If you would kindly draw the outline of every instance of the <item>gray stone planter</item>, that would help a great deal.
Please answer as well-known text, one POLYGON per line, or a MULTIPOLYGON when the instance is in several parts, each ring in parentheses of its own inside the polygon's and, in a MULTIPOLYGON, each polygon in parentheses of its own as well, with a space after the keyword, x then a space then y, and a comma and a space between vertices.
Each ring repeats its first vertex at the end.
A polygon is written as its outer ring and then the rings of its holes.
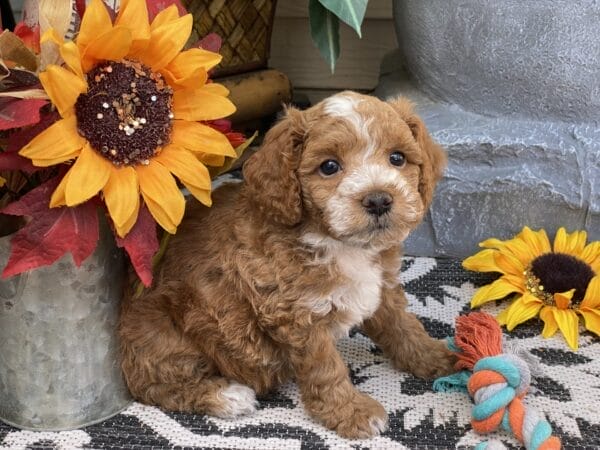
POLYGON ((477 250, 476 243, 491 236, 507 238, 527 225, 533 228, 545 228, 551 236, 559 226, 565 226, 568 230, 587 229, 591 239, 600 239, 600 53, 600 3, 593 0, 543 0, 526 2, 515 0, 393 0, 400 49, 385 64, 376 94, 382 97, 405 95, 412 97, 432 134, 448 150, 449 166, 440 185, 427 221, 407 242, 406 251, 418 255, 446 255, 463 257, 477 250))
MULTIPOLYGON (((104 226, 97 249, 79 268, 75 267, 71 256, 67 255, 49 267, 38 269, 0 281, 0 420, 19 428, 39 430, 59 430, 76 428, 101 421, 123 410, 131 401, 121 373, 116 330, 125 269, 122 253, 116 247, 110 231, 104 226)), ((0 238, 0 266, 4 267, 8 258, 10 236, 0 238)))

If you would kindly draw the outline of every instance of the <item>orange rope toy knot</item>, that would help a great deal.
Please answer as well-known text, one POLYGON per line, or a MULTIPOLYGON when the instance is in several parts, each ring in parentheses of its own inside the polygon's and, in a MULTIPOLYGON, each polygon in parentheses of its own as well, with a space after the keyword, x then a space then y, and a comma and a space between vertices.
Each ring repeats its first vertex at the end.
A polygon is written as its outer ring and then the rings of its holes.
MULTIPOLYGON (((454 345, 458 348, 456 368, 473 371, 467 383, 467 389, 475 404, 472 411, 472 426, 478 433, 490 433, 501 427, 513 433, 518 440, 524 444, 527 449, 536 450, 560 449, 561 445, 560 440, 552 434, 551 426, 539 412, 522 402, 531 382, 531 371, 528 362, 520 356, 511 352, 503 352, 502 332, 494 316, 481 312, 476 312, 457 318, 454 345)), ((491 442, 485 442, 477 445, 476 450, 499 448, 491 442)))

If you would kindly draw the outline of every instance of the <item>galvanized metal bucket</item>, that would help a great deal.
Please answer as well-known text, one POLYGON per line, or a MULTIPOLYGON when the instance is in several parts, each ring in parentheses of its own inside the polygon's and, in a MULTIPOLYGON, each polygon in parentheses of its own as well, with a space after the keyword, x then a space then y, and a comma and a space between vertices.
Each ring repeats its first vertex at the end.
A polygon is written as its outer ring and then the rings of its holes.
MULTIPOLYGON (((97 249, 79 268, 75 267, 71 255, 67 255, 52 265, 6 279, 0 279, 0 419, 8 424, 25 429, 56 431, 81 427, 101 421, 123 410, 131 401, 121 373, 117 335, 118 316, 125 271, 123 256, 106 226, 101 226, 100 238, 97 249)), ((4 267, 8 259, 10 236, 0 238, 0 267, 4 267)))

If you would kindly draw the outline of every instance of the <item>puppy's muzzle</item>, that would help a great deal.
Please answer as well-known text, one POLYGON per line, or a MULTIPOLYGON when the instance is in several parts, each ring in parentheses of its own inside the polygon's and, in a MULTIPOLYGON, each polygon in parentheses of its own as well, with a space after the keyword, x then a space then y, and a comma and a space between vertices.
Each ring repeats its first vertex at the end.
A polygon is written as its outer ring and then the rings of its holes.
POLYGON ((379 217, 389 212, 391 209, 393 201, 393 197, 386 192, 374 192, 368 194, 363 198, 361 203, 369 214, 374 216, 379 217))

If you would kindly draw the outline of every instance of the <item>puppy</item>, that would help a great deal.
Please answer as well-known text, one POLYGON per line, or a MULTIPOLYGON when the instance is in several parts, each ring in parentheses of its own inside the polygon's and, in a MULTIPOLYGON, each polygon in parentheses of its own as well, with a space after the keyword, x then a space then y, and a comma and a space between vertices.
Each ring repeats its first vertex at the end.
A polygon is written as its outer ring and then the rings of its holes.
POLYGON ((125 301, 120 326, 124 376, 135 399, 167 409, 229 417, 252 412, 256 407, 255 395, 267 393, 291 378, 298 383, 305 408, 312 417, 345 438, 366 438, 384 431, 388 418, 381 404, 352 385, 346 365, 336 349, 336 340, 355 326, 360 326, 401 371, 409 371, 420 377, 436 377, 452 372, 453 358, 442 342, 431 338, 414 315, 404 310, 407 303, 399 282, 401 243, 423 218, 446 161, 443 151, 432 140, 421 120, 412 112, 410 102, 400 99, 387 102, 351 92, 339 93, 303 112, 289 108, 285 117, 268 132, 261 149, 244 164, 244 183, 224 186, 214 193, 214 206, 208 210, 196 202, 188 205, 186 217, 170 242, 152 288, 139 299, 125 301))

